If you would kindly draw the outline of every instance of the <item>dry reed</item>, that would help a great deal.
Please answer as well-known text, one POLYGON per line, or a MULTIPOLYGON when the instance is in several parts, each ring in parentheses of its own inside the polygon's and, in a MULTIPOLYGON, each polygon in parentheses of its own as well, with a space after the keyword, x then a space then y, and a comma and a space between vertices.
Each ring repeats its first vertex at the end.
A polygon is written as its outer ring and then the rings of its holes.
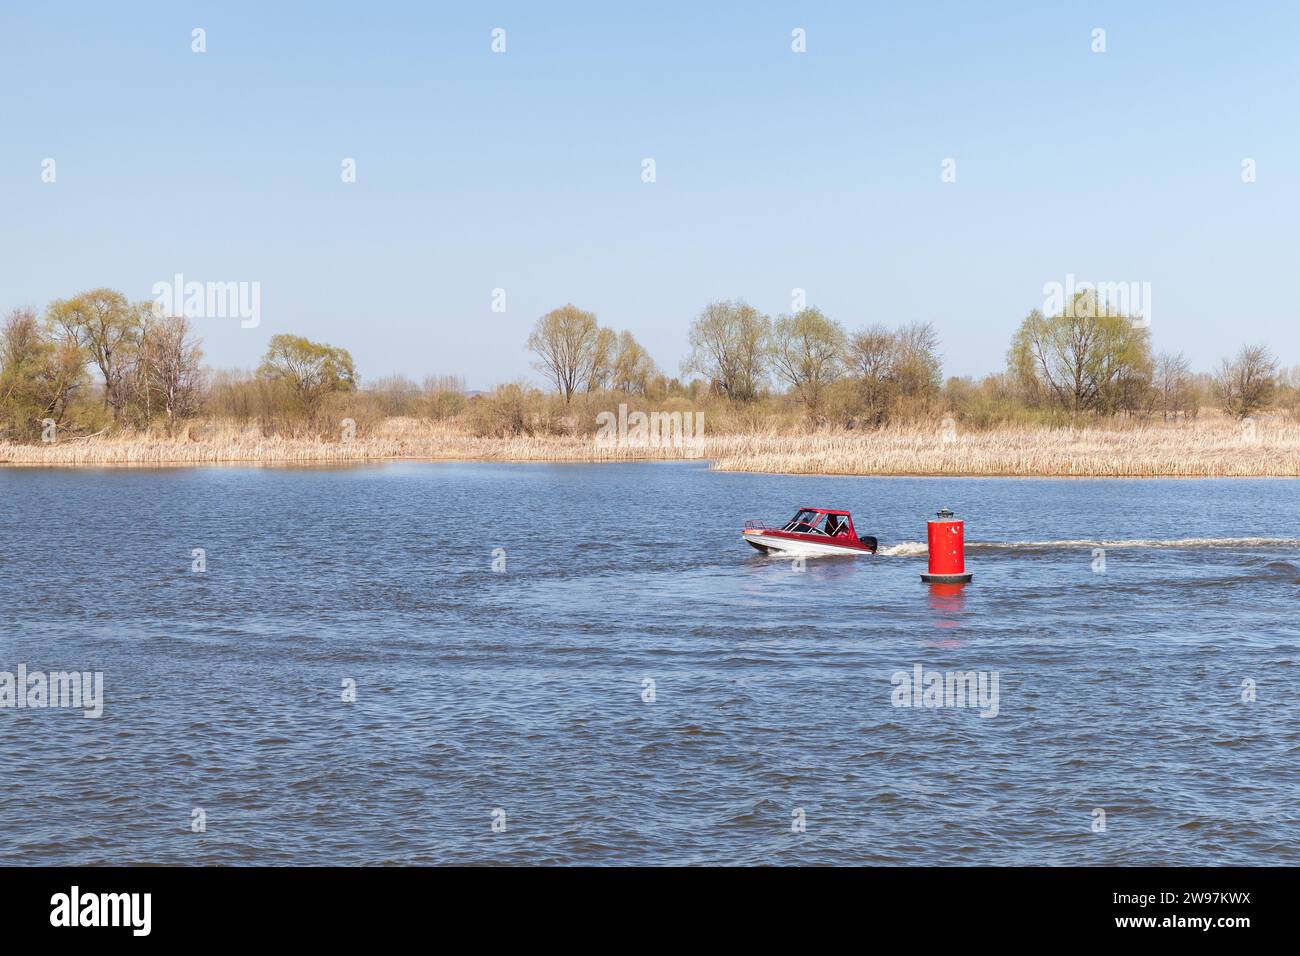
POLYGON ((1222 420, 1134 427, 1045 428, 1007 427, 945 435, 941 430, 890 428, 867 432, 821 432, 798 436, 766 436, 715 457, 713 467, 720 470, 805 474, 1126 477, 1229 477, 1300 476, 1300 424, 1262 422, 1244 427, 1222 420))
POLYGON ((952 434, 924 426, 888 428, 876 431, 826 430, 789 434, 775 430, 705 436, 698 454, 682 448, 597 447, 591 436, 475 437, 456 425, 411 418, 388 418, 352 440, 268 437, 255 425, 195 422, 174 438, 153 435, 103 436, 38 445, 0 444, 0 464, 61 466, 84 465, 159 465, 240 462, 281 463, 339 462, 396 459, 587 462, 704 457, 718 470, 807 474, 1127 477, 1300 476, 1300 424, 1264 421, 1247 427, 1220 420, 1133 427, 1046 428, 1008 427, 952 434))

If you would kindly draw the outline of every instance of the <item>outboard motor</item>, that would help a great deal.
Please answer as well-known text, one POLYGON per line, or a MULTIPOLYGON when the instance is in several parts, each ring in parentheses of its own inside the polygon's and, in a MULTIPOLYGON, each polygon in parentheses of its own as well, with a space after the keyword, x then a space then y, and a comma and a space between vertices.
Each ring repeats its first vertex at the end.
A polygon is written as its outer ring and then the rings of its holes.
POLYGON ((859 541, 866 547, 870 549, 874 554, 878 549, 878 542, 876 537, 867 535, 859 535, 859 541))

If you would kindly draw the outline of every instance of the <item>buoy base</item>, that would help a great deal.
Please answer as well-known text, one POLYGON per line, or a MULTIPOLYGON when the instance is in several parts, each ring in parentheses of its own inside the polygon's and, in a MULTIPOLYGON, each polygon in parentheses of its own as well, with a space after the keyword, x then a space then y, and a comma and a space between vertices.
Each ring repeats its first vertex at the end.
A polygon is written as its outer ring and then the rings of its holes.
POLYGON ((946 584, 959 583, 970 583, 973 577, 973 572, 968 572, 959 574, 931 574, 925 573, 921 574, 922 581, 926 583, 946 584))

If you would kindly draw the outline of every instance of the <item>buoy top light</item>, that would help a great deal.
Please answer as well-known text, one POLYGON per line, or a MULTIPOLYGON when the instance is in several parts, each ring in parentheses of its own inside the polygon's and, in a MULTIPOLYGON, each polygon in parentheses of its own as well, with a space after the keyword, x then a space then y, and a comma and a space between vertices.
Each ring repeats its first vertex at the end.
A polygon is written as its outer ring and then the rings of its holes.
POLYGON ((937 517, 944 520, 953 518, 955 513, 945 507, 937 511, 937 517))

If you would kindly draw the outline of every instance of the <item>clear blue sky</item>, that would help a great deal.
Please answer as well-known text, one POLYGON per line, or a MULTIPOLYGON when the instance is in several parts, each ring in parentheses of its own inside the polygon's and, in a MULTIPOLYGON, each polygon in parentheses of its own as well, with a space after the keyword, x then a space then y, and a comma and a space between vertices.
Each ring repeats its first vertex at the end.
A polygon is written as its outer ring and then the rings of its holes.
POLYGON ((1016 323, 1043 300, 1043 283, 1079 279, 1150 281, 1155 346, 1184 352, 1202 369, 1247 340, 1268 342, 1287 365, 1300 363, 1300 323, 1294 286, 1300 260, 1300 73, 1296 49, 1300 18, 1295 3, 534 4, 159 2, 4 4, 0 13, 0 310, 106 285, 147 300, 153 283, 183 272, 187 279, 262 283, 262 321, 254 330, 227 318, 197 321, 212 366, 254 367, 271 334, 292 331, 351 349, 364 379, 388 373, 461 373, 474 388, 532 373, 523 343, 535 317, 567 300, 595 311, 603 324, 633 330, 669 374, 677 373, 690 320, 711 298, 742 297, 772 315, 789 310, 792 287, 848 327, 928 319, 939 328, 949 375, 999 370, 1016 323), (190 52, 192 28, 207 30, 207 53, 190 52), (507 53, 490 52, 492 28, 507 30, 507 53), (807 30, 807 54, 790 52, 793 28, 807 30), (507 289, 507 313, 489 310, 494 287, 507 289), (343 158, 357 159, 357 183, 340 181, 343 158), (656 160, 657 183, 641 182, 642 158, 656 160), (1258 182, 1242 184, 1241 161, 1256 160, 1258 182), (57 182, 41 183, 41 161, 56 159, 57 182), (940 163, 956 159, 957 182, 941 183, 940 163), (1106 29, 1106 53, 1090 51, 1094 27, 1106 29))

